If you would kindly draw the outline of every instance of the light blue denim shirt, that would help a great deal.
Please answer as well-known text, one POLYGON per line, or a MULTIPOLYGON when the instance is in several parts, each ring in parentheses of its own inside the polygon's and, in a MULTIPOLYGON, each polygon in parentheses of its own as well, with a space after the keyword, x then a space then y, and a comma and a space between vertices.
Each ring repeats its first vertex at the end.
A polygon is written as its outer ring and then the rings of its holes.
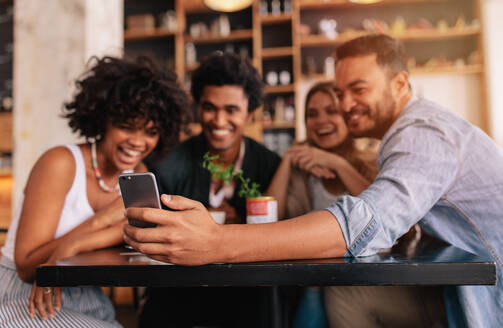
POLYGON ((380 249, 389 247, 415 223, 419 223, 423 230, 459 248, 494 260, 497 265, 497 286, 462 286, 446 289, 446 308, 450 327, 503 327, 503 290, 502 279, 503 237, 503 151, 484 132, 436 104, 427 100, 412 98, 382 140, 377 159, 380 172, 371 186, 357 197, 343 195, 327 209, 335 216, 341 227, 348 250, 346 256, 364 256, 374 254, 380 249))

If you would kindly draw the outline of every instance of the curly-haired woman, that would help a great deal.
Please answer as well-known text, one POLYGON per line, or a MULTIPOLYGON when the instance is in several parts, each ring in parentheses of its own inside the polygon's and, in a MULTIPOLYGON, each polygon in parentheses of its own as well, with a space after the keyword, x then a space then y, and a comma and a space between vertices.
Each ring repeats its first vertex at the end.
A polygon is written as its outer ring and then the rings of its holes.
POLYGON ((115 327, 120 325, 114 319, 114 309, 108 297, 97 287, 52 289, 37 287, 34 281, 36 266, 74 255, 78 253, 111 246, 122 243, 122 226, 125 221, 123 204, 118 191, 118 175, 125 171, 147 171, 142 161, 150 152, 163 153, 177 142, 180 127, 184 120, 187 107, 187 96, 178 85, 174 73, 157 69, 147 58, 140 58, 135 63, 110 57, 98 59, 76 84, 78 90, 73 100, 65 105, 64 117, 69 119, 69 126, 85 138, 86 142, 78 145, 70 144, 53 148, 45 152, 34 165, 25 188, 21 206, 12 221, 0 264, 0 327, 7 327, 115 327))

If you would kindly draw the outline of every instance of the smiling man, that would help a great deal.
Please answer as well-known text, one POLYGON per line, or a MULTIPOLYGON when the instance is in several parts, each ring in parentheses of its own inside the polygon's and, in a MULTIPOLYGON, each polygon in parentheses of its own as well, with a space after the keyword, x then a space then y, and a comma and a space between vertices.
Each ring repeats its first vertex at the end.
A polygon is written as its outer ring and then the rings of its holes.
POLYGON ((219 156, 218 162, 225 166, 235 165, 235 170, 242 169, 244 177, 260 184, 260 191, 265 192, 280 161, 280 157, 253 140, 244 136, 245 126, 250 123, 254 112, 263 102, 263 84, 260 76, 249 60, 231 53, 216 52, 205 59, 192 75, 191 91, 192 97, 197 106, 199 120, 202 127, 202 133, 185 141, 176 148, 159 164, 152 170, 158 179, 159 188, 161 193, 180 195, 199 201, 209 208, 226 211, 226 223, 246 223, 246 200, 238 196, 240 183, 224 185, 219 181, 212 181, 210 174, 202 165, 203 155, 207 152, 219 156))
POLYGON ((410 86, 404 47, 399 41, 385 35, 369 35, 349 41, 337 48, 336 91, 351 133, 356 136, 369 136, 382 139, 377 158, 379 173, 373 183, 358 196, 344 195, 325 210, 313 212, 294 219, 259 225, 215 225, 201 204, 182 197, 167 195, 161 197, 164 204, 179 211, 131 208, 126 213, 128 217, 158 223, 156 229, 142 229, 125 225, 125 242, 156 259, 182 264, 194 265, 215 262, 237 262, 282 259, 317 258, 342 256, 355 257, 375 254, 381 249, 390 247, 417 222, 425 232, 466 251, 486 257, 496 263, 498 279, 496 286, 462 286, 446 288, 443 296, 438 289, 413 288, 409 290, 384 287, 377 289, 335 287, 327 311, 333 327, 442 327, 448 323, 450 327, 503 327, 503 286, 503 173, 503 151, 482 131, 438 104, 414 96, 410 86))
MULTIPOLYGON (((246 200, 238 195, 240 183, 233 182, 226 186, 219 181, 212 181, 209 171, 202 166, 203 156, 206 152, 219 156, 218 162, 225 166, 234 165, 236 170, 242 169, 244 178, 260 184, 259 191, 265 192, 280 162, 279 156, 253 140, 244 136, 245 127, 252 119, 253 112, 263 103, 263 84, 260 76, 249 60, 231 53, 216 52, 205 59, 193 73, 191 84, 192 97, 197 106, 202 133, 183 142, 167 155, 165 159, 151 170, 157 177, 160 193, 179 195, 199 201, 207 208, 226 212, 226 223, 246 223, 246 200)), ((141 317, 141 327, 166 326, 166 319, 170 321, 173 327, 197 325, 216 325, 248 327, 262 326, 258 305, 264 289, 240 288, 172 288, 164 290, 149 290, 149 297, 141 317)))

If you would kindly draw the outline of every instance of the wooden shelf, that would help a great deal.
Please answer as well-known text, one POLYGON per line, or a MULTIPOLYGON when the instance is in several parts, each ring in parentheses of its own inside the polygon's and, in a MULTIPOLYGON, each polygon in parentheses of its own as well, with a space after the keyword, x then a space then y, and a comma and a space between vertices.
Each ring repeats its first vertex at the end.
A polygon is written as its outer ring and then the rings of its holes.
POLYGON ((394 4, 409 4, 429 2, 446 2, 449 0, 384 0, 380 2, 372 4, 360 4, 351 2, 347 0, 322 0, 324 1, 316 0, 304 0, 299 3, 300 10, 324 10, 330 8, 362 7, 387 5, 394 4))
POLYGON ((0 178, 8 177, 12 177, 12 169, 11 167, 7 167, 5 168, 0 168, 0 178))
MULTIPOLYGON (((454 66, 432 67, 417 67, 410 70, 410 74, 414 76, 421 75, 427 75, 450 74, 479 74, 483 73, 483 69, 482 65, 467 65, 460 67, 454 66)), ((310 75, 302 75, 301 80, 309 81, 328 82, 332 81, 335 79, 327 77, 323 74, 312 74, 310 75)))
POLYGON ((0 176, 0 228, 4 229, 8 228, 11 220, 11 209, 13 182, 13 178, 8 176, 0 176))
POLYGON ((308 81, 329 82, 334 80, 334 78, 328 77, 323 74, 319 73, 316 74, 304 75, 301 76, 301 80, 308 81))
MULTIPOLYGON (((480 27, 466 27, 462 29, 456 29, 452 28, 444 31, 440 31, 436 29, 426 30, 412 30, 402 34, 389 34, 392 36, 405 42, 410 41, 432 41, 450 39, 476 35, 480 34, 480 27)), ((322 35, 312 35, 301 38, 301 47, 309 47, 328 46, 340 44, 355 38, 359 37, 370 33, 363 31, 354 31, 356 32, 342 33, 335 39, 330 39, 322 35)))
POLYGON ((483 69, 482 65, 467 65, 459 67, 455 66, 435 67, 417 67, 410 70, 411 75, 424 75, 447 74, 479 74, 483 73, 483 69))
POLYGON ((262 51, 262 58, 265 59, 283 57, 287 57, 292 56, 294 51, 292 47, 278 47, 274 48, 263 48, 262 51))
POLYGON ((295 121, 287 121, 277 122, 273 121, 271 122, 262 122, 263 129, 266 130, 289 129, 295 129, 295 121))
POLYGON ((124 40, 127 41, 135 41, 153 39, 171 37, 172 37, 176 34, 173 32, 169 32, 165 30, 161 29, 144 30, 136 29, 138 30, 132 29, 128 30, 124 30, 124 40))
POLYGON ((253 34, 251 29, 244 29, 242 30, 238 30, 232 31, 229 35, 225 36, 217 36, 211 35, 203 36, 195 38, 189 35, 185 35, 185 42, 191 42, 196 44, 207 43, 224 43, 234 41, 245 40, 252 39, 253 34))
POLYGON ((193 0, 187 1, 189 0, 184 0, 183 3, 185 13, 188 14, 205 13, 214 12, 204 4, 202 0, 193 0))
POLYGON ((319 34, 306 36, 300 38, 300 45, 303 47, 309 47, 330 46, 340 44, 355 38, 361 36, 368 34, 367 32, 360 32, 357 31, 349 33, 340 33, 336 39, 330 39, 323 35, 317 35, 319 34))
POLYGON ((286 14, 274 15, 270 14, 268 15, 264 15, 260 17, 260 21, 262 25, 266 25, 281 24, 291 22, 292 18, 292 14, 286 14))
POLYGON ((295 86, 292 84, 288 84, 290 85, 278 85, 274 86, 266 85, 265 88, 265 93, 268 94, 283 93, 287 93, 294 92, 295 90, 295 86))
POLYGON ((2 112, 0 115, 0 152, 7 153, 11 153, 12 151, 13 139, 12 135, 13 131, 13 120, 11 112, 2 112))
POLYGON ((444 31, 440 31, 435 29, 427 30, 416 30, 408 31, 401 35, 395 35, 393 34, 391 35, 403 41, 426 41, 441 40, 457 38, 476 35, 480 34, 481 31, 479 27, 466 27, 462 29, 451 28, 444 31))

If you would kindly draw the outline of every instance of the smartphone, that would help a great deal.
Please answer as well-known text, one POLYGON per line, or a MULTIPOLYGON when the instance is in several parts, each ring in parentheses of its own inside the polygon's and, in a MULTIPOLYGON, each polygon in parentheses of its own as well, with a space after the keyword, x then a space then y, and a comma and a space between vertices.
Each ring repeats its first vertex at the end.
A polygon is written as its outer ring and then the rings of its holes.
MULTIPOLYGON (((160 198, 154 174, 150 172, 146 172, 142 173, 124 173, 119 176, 119 184, 121 193, 125 208, 134 207, 138 207, 161 208, 160 198)), ((132 219, 128 218, 129 224, 138 227, 146 228, 149 227, 155 227, 156 224, 140 220, 132 219)))

